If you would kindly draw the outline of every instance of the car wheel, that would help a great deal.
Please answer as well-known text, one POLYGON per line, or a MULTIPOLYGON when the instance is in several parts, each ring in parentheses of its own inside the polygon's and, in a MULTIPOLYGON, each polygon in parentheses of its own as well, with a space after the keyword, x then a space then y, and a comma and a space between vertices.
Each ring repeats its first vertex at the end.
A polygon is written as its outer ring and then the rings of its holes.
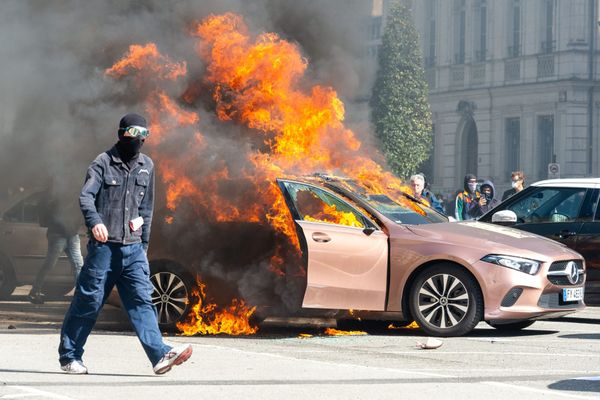
POLYGON ((532 325, 536 321, 532 320, 525 320, 521 321, 510 323, 505 324, 486 321, 487 324, 499 331, 504 332, 519 331, 528 327, 532 325))
POLYGON ((176 327, 176 324, 183 321, 187 315, 190 307, 190 296, 194 281, 190 273, 178 264, 167 261, 151 262, 151 271, 150 280, 154 288, 152 295, 152 300, 157 310, 159 327, 163 330, 173 331, 176 327))
POLYGON ((0 258, 0 298, 6 298, 10 296, 13 292, 16 287, 16 278, 13 270, 11 266, 5 261, 0 258))
POLYGON ((47 299, 59 299, 63 297, 68 293, 74 288, 74 283, 45 283, 42 288, 42 292, 47 299))
POLYGON ((458 266, 447 264, 441 264, 426 268, 417 275, 413 283, 410 295, 410 309, 413 317, 420 327, 428 334, 434 336, 460 336, 472 331, 483 316, 483 297, 480 289, 474 278, 467 272, 458 266))

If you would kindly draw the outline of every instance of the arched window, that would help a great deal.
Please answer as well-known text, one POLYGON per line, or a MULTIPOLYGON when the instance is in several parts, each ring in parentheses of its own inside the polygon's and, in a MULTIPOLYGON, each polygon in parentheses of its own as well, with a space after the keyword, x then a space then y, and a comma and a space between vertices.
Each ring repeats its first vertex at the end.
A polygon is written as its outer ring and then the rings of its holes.
POLYGON ((462 156, 465 161, 465 169, 464 173, 471 173, 477 175, 478 157, 478 136, 476 124, 471 117, 466 124, 463 133, 463 147, 462 156))

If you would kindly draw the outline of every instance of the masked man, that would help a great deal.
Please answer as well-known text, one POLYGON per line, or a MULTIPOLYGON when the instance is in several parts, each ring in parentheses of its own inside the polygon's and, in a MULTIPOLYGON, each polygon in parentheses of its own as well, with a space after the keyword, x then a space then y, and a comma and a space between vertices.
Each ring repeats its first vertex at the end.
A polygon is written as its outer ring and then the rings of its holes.
POLYGON ((154 201, 154 166, 152 160, 140 151, 149 133, 145 118, 136 114, 127 114, 119 122, 118 141, 112 148, 98 156, 88 168, 85 182, 80 195, 80 206, 89 232, 88 253, 78 280, 72 302, 63 322, 59 350, 59 358, 62 370, 75 374, 86 374, 87 370, 82 361, 83 347, 110 292, 116 285, 124 307, 156 374, 163 374, 188 359, 192 353, 192 345, 182 345, 174 348, 164 343, 158 325, 156 310, 151 299, 153 288, 149 278, 149 265, 146 254, 149 241, 154 201))
POLYGON ((455 218, 459 221, 475 219, 481 215, 480 202, 481 195, 479 191, 477 191, 477 179, 475 175, 471 174, 467 174, 464 178, 464 190, 457 195, 455 203, 455 218))

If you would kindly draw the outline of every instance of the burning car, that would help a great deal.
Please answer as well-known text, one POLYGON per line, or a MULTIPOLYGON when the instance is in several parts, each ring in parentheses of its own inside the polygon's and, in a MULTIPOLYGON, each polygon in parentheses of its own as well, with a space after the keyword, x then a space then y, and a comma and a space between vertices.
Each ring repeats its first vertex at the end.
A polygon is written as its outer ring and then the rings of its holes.
MULTIPOLYGON (((296 227, 305 275, 300 314, 348 317, 348 310, 364 319, 390 321, 416 321, 427 334, 438 336, 455 336, 467 334, 482 320, 499 330, 514 330, 525 328, 539 319, 561 316, 585 308, 583 298, 585 275, 585 262, 579 254, 558 243, 533 234, 504 227, 473 221, 450 223, 447 218, 405 194, 399 197, 380 193, 369 193, 368 189, 350 180, 326 177, 304 179, 277 179, 278 183, 296 227), (557 276, 557 266, 562 266, 563 276, 557 276)), ((258 304, 258 315, 268 315, 268 308, 258 304)))

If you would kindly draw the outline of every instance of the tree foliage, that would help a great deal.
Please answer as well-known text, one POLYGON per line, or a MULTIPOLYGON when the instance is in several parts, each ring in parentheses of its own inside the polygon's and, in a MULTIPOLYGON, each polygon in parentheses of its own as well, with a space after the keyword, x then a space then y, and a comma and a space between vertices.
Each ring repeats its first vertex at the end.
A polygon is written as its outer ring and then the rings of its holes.
POLYGON ((408 0, 397 0, 393 4, 385 27, 379 54, 378 70, 371 100, 372 119, 376 133, 390 168, 400 177, 407 177, 416 172, 418 166, 429 158, 431 150, 431 115, 427 97, 428 89, 425 79, 418 34, 414 26, 408 0))

